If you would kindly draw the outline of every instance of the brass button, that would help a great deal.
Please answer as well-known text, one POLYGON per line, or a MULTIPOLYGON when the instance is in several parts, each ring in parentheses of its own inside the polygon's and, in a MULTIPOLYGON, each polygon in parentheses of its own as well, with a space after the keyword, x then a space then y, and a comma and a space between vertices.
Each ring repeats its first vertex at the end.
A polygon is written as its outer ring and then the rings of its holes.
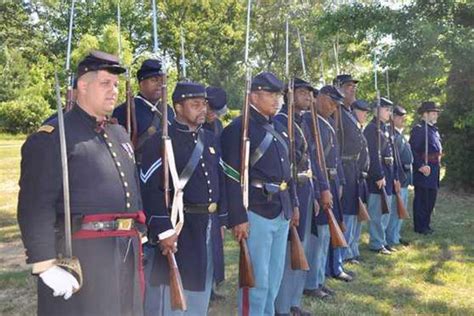
POLYGON ((128 202, 126 205, 127 208, 130 208, 131 206, 130 202, 129 204, 128 202))
POLYGON ((115 159, 117 156, 118 155, 114 152, 112 152, 112 155, 115 159))
POLYGON ((208 209, 209 213, 213 213, 216 212, 218 204, 217 206, 217 203, 213 202, 214 203, 210 203, 208 207, 208 209))
POLYGON ((126 192, 126 197, 129 198, 130 196, 130 192, 126 192))
POLYGON ((125 176, 124 172, 120 172, 120 176, 123 177, 125 176))
POLYGON ((104 138, 108 138, 108 135, 105 133, 103 134, 104 138))
POLYGON ((110 148, 114 145, 110 142, 108 143, 107 143, 110 148))
POLYGON ((121 165, 121 164, 118 160, 116 163, 117 167, 120 167, 121 165))
POLYGON ((124 182, 123 183, 124 187, 128 187, 128 183, 126 181, 124 182))

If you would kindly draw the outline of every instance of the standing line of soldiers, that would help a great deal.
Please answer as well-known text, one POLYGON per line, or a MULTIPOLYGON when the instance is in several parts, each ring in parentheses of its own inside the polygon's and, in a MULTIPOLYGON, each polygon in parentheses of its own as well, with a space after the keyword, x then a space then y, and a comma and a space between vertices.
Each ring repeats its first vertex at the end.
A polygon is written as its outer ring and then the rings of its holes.
POLYGON ((396 213, 395 193, 400 192, 406 208, 408 200, 408 185, 415 184, 414 215, 415 231, 422 234, 432 233, 430 219, 439 184, 439 166, 442 148, 435 124, 440 110, 433 102, 424 102, 419 111, 422 121, 413 128, 409 143, 403 135, 406 110, 383 97, 374 108, 374 119, 364 128, 371 107, 367 102, 356 98, 357 81, 347 74, 337 76, 333 85, 327 85, 318 90, 305 80, 293 78, 287 87, 271 72, 262 72, 252 78, 249 95, 249 206, 245 207, 240 177, 242 116, 236 118, 224 128, 219 119, 227 110, 227 96, 223 89, 189 81, 178 82, 172 95, 172 106, 163 98, 162 87, 164 80, 160 60, 145 59, 137 74, 140 91, 134 98, 138 140, 134 147, 125 129, 129 117, 126 103, 117 107, 118 75, 124 72, 115 56, 96 51, 89 54, 78 66, 76 103, 72 110, 64 115, 71 196, 70 200, 74 254, 82 265, 82 288, 73 268, 62 263, 64 251, 64 201, 57 118, 53 118, 28 138, 22 149, 22 155, 18 217, 28 263, 33 264, 33 274, 38 275, 38 315, 207 315, 213 287, 224 279, 224 230, 230 228, 237 242, 246 241, 255 279, 254 287, 242 287, 237 293, 239 315, 312 315, 301 307, 302 296, 324 299, 336 294, 324 284, 328 276, 348 283, 357 276, 345 268, 345 264, 360 264, 361 206, 368 205, 370 249, 381 254, 391 254, 399 244, 408 244, 400 235, 402 221, 396 213), (170 278, 170 255, 174 256, 181 275, 188 310, 173 310, 170 278), (293 270, 289 234, 295 227, 309 265, 309 271, 293 270), (341 246, 334 231, 334 223, 343 233, 348 247, 341 246), (166 124, 171 146, 167 147, 162 124, 166 124), (289 121, 294 123, 294 140, 287 129, 289 121), (169 190, 163 181, 168 172, 172 183, 169 190), (290 153, 292 141, 295 145, 295 159, 291 162, 290 153), (294 118, 288 117, 291 103, 294 108, 294 118), (169 108, 167 120, 163 120, 164 107, 169 108), (384 211, 382 204, 385 198, 389 209, 384 211), (290 103, 290 87, 294 94, 290 103))

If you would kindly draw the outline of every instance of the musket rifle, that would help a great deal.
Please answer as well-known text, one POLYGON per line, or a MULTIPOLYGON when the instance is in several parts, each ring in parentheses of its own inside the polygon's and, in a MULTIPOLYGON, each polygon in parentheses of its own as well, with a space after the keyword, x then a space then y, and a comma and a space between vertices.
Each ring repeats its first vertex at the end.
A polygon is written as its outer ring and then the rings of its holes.
MULTIPOLYGON (((323 177, 325 182, 330 186, 330 183, 328 177, 325 157, 324 152, 322 145, 322 141, 316 107, 314 105, 312 101, 311 104, 310 110, 312 121, 312 130, 313 136, 315 140, 316 146, 316 152, 317 160, 319 165, 322 170, 323 177)), ((331 243, 334 248, 339 247, 349 247, 346 241, 343 233, 337 221, 331 208, 329 207, 324 207, 328 220, 331 238, 331 243)))
MULTIPOLYGON (((380 114, 381 108, 380 96, 380 92, 378 88, 377 73, 377 57, 375 52, 374 55, 374 79, 376 94, 376 112, 377 110, 376 119, 377 141, 377 154, 380 166, 383 168, 383 164, 381 152, 381 139, 382 135, 381 128, 380 114)), ((388 196, 384 185, 380 188, 381 202, 381 206, 382 214, 389 214, 390 210, 388 203, 388 196)))
MULTIPOLYGON (((166 209, 170 210, 170 185, 169 181, 170 165, 170 160, 174 161, 172 145, 171 140, 168 134, 167 93, 167 76, 166 71, 165 58, 162 59, 163 69, 162 100, 162 121, 161 125, 162 137, 162 156, 163 182, 165 205, 166 209)), ((170 279, 170 292, 171 306, 172 310, 187 310, 187 305, 181 278, 174 253, 169 251, 167 255, 167 259, 169 267, 170 279)), ((158 54, 157 21, 156 5, 155 0, 152 0, 153 18, 153 35, 154 45, 153 52, 156 57, 158 54)), ((178 234, 180 230, 181 226, 176 225, 175 228, 178 234)), ((173 164, 172 168, 175 170, 176 168, 173 164)), ((182 221, 178 224, 182 225, 182 221)))
MULTIPOLYGON (((249 99, 251 87, 251 70, 248 64, 250 22, 251 6, 251 0, 248 0, 247 9, 246 37, 245 50, 245 56, 246 78, 244 102, 242 110, 241 144, 241 152, 240 181, 243 200, 243 205, 246 211, 248 211, 249 201, 249 166, 250 152, 249 125, 249 111, 250 103, 249 99)), ((251 262, 246 240, 241 238, 240 243, 239 274, 239 288, 248 288, 256 286, 251 262)))
MULTIPOLYGON (((129 67, 126 67, 125 77, 126 83, 126 128, 127 132, 135 149, 137 148, 138 140, 137 124, 136 117, 134 97, 132 92, 130 76, 130 71, 129 67)), ((120 0, 118 0, 117 5, 117 17, 118 39, 118 44, 119 56, 120 64, 123 60, 122 52, 121 31, 121 21, 120 0)))
POLYGON ((59 82, 56 71, 55 73, 55 88, 58 117, 60 148, 63 194, 64 216, 64 230, 65 248, 64 255, 56 260, 56 265, 64 269, 73 275, 79 283, 79 288, 73 290, 75 294, 82 286, 83 282, 83 277, 80 263, 78 258, 73 256, 72 245, 71 217, 70 202, 68 162, 64 118, 60 92, 59 82))
MULTIPOLYGON (((287 125, 289 140, 289 158, 291 171, 291 175, 294 185, 296 186, 298 182, 298 172, 296 155, 295 132, 295 123, 294 119, 295 115, 294 92, 294 79, 289 76, 289 29, 288 16, 286 19, 286 76, 288 80, 287 100, 288 114, 288 120, 287 125)), ((298 270, 309 271, 309 266, 296 227, 294 225, 290 228, 291 262, 291 266, 293 270, 298 270)))

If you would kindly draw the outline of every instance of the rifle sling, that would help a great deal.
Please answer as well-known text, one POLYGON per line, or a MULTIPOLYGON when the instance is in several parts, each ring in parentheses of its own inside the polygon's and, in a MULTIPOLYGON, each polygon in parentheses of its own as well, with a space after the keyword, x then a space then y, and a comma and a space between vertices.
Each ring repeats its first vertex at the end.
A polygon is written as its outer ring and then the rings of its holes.
POLYGON ((265 124, 261 126, 269 133, 275 138, 279 141, 279 143, 283 146, 285 151, 288 156, 289 154, 289 150, 288 145, 287 143, 279 133, 274 129, 272 125, 268 124, 265 124))
POLYGON ((270 133, 266 133, 265 137, 263 139, 259 145, 252 154, 250 158, 250 166, 253 167, 263 156, 270 146, 273 139, 273 137, 270 133))
POLYGON ((138 137, 137 146, 136 150, 140 149, 149 138, 150 137, 157 132, 157 129, 160 125, 162 116, 161 113, 154 112, 153 120, 152 121, 150 125, 145 132, 144 132, 138 137))
POLYGON ((184 183, 183 187, 184 187, 191 177, 195 170, 199 162, 199 161, 204 149, 204 145, 202 140, 200 131, 196 134, 198 135, 197 140, 197 142, 186 165, 181 173, 179 177, 181 182, 182 180, 184 183))

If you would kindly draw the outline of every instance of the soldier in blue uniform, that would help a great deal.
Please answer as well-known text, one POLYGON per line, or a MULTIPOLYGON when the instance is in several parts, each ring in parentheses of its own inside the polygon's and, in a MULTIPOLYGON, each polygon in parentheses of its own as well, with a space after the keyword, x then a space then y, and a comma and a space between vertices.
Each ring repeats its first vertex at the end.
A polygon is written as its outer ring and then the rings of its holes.
MULTIPOLYGON (((137 124, 137 142, 135 150, 138 165, 140 165, 142 148, 143 145, 149 137, 156 133, 160 128, 162 116, 162 96, 163 74, 161 61, 154 59, 146 59, 142 64, 140 68, 137 72, 137 79, 139 83, 140 92, 134 98, 136 122, 137 124)), ((119 106, 114 110, 113 117, 117 118, 118 122, 123 126, 127 126, 127 105, 126 102, 119 106)), ((173 108, 168 105, 168 121, 170 122, 175 115, 173 108)))
POLYGON ((216 138, 213 133, 202 128, 206 115, 205 87, 197 83, 189 82, 179 82, 174 90, 173 99, 176 115, 169 128, 169 136, 172 142, 179 184, 175 182, 174 186, 184 184, 184 225, 178 237, 172 225, 169 211, 165 205, 163 182, 162 153, 162 141, 160 133, 156 133, 145 143, 140 175, 144 205, 148 221, 151 242, 158 242, 160 251, 157 249, 151 276, 151 285, 165 285, 161 312, 165 315, 181 314, 181 311, 172 312, 170 304, 169 277, 168 266, 165 255, 171 251, 176 252, 176 240, 179 249, 176 253, 176 259, 181 275, 188 307, 187 313, 193 315, 203 315, 207 314, 213 279, 220 281, 223 279, 223 247, 221 233, 221 227, 227 224, 224 175, 220 166, 220 155, 216 138))
MULTIPOLYGON (((308 238, 311 232, 311 220, 313 216, 314 197, 312 181, 313 172, 311 166, 309 140, 311 136, 311 129, 307 121, 303 120, 303 113, 308 110, 311 105, 313 89, 310 83, 298 78, 294 78, 294 120, 295 140, 296 162, 298 177, 295 181, 299 204, 300 215, 299 220, 299 224, 297 228, 300 239, 307 255, 309 250, 308 238)), ((310 314, 300 308, 307 271, 292 270, 291 265, 291 256, 290 241, 287 245, 284 274, 275 304, 276 315, 289 315, 290 313, 300 315, 308 315, 310 314)), ((275 116, 275 120, 280 122, 283 126, 288 126, 288 102, 286 93, 285 103, 279 113, 275 116)))
POLYGON ((142 315, 143 288, 141 280, 141 242, 137 228, 145 224, 132 146, 124 128, 108 120, 107 116, 113 111, 118 95, 118 75, 126 70, 119 65, 117 57, 101 52, 94 51, 78 64, 77 103, 64 117, 69 173, 70 203, 72 223, 72 253, 79 259, 82 268, 84 284, 76 294, 77 280, 71 273, 57 265, 57 260, 64 253, 64 219, 63 190, 58 121, 53 119, 28 138, 22 148, 21 176, 18 209, 18 220, 27 256, 27 263, 33 264, 33 274, 38 276, 38 315, 142 315))
POLYGON ((248 315, 274 315, 274 306, 283 274, 290 217, 297 223, 298 218, 297 203, 294 185, 291 180, 291 176, 288 152, 288 135, 285 127, 272 119, 279 109, 283 83, 271 73, 263 72, 254 77, 251 84, 249 117, 250 159, 249 177, 250 181, 248 213, 244 207, 240 183, 241 139, 242 117, 235 118, 224 130, 221 137, 221 143, 225 170, 229 211, 229 224, 237 241, 246 238, 255 277, 255 287, 239 289, 239 314, 248 315))
MULTIPOLYGON (((325 280, 327 267, 329 263, 329 252, 334 258, 334 251, 330 245, 330 235, 327 216, 324 209, 331 207, 338 222, 342 222, 343 218, 339 197, 340 179, 341 174, 337 167, 340 163, 338 153, 336 133, 334 127, 334 122, 331 116, 343 100, 343 97, 337 89, 333 86, 323 86, 318 93, 313 106, 316 106, 323 150, 326 161, 327 172, 329 183, 326 182, 322 176, 317 178, 320 194, 320 208, 318 214, 313 218, 312 229, 313 234, 310 237, 310 247, 311 251, 308 257, 310 265, 310 270, 306 280, 304 295, 311 297, 315 297, 324 299, 336 293, 325 286, 325 280)), ((312 154, 313 165, 317 163, 316 147, 313 147, 312 154)), ((307 115, 304 117, 311 123, 311 118, 307 115)), ((332 270, 333 262, 331 261, 330 269, 332 270)), ((314 136, 311 143, 315 143, 314 136)))
POLYGON ((359 158, 362 152, 367 150, 367 143, 360 124, 354 115, 351 105, 356 102, 356 92, 358 80, 353 79, 351 75, 345 74, 337 76, 336 80, 344 97, 344 103, 340 106, 338 133, 341 152, 341 157, 345 180, 342 197, 342 204, 346 229, 344 235, 349 247, 343 250, 343 259, 347 262, 355 264, 359 263, 354 257, 358 256, 352 253, 352 249, 357 249, 359 240, 356 236, 356 231, 359 225, 357 217, 358 211, 359 185, 361 172, 358 165, 359 158))
POLYGON ((415 232, 426 235, 434 232, 430 226, 431 215, 435 205, 440 177, 440 164, 442 153, 442 148, 441 139, 436 124, 440 110, 438 106, 433 102, 428 101, 422 103, 418 111, 421 116, 421 120, 412 130, 410 136, 410 143, 414 157, 413 168, 413 181, 415 192, 413 206, 414 228, 415 232))
MULTIPOLYGON (((357 163, 359 172, 358 179, 358 195, 364 204, 367 204, 368 200, 368 194, 367 179, 370 162, 369 160, 368 145, 365 136, 363 135, 364 142, 363 149, 360 153, 357 163)), ((359 129, 360 128, 362 132, 367 122, 367 116, 371 109, 369 104, 363 100, 356 100, 352 105, 353 113, 357 120, 359 129)), ((362 260, 360 256, 359 246, 359 242, 350 245, 350 254, 355 261, 359 262, 362 260)), ((360 241, 362 227, 362 223, 358 219, 354 233, 354 240, 360 241)))
POLYGON ((380 100, 380 111, 378 112, 377 106, 374 105, 374 116, 379 115, 380 121, 380 135, 378 135, 376 117, 368 124, 364 131, 368 144, 370 164, 367 181, 369 190, 368 207, 368 211, 371 219, 369 223, 369 235, 370 233, 369 247, 372 251, 387 255, 391 254, 390 248, 387 243, 386 236, 386 230, 389 219, 389 214, 382 214, 382 204, 381 191, 384 186, 387 193, 387 201, 389 212, 396 211, 391 209, 392 194, 394 189, 394 182, 398 177, 396 173, 396 166, 394 163, 394 152, 388 124, 391 112, 392 101, 382 97, 380 100), (378 147, 378 140, 380 136, 380 150, 378 147))
MULTIPOLYGON (((412 184, 412 170, 413 156, 410 145, 403 134, 403 129, 405 126, 406 110, 402 107, 398 105, 394 107, 392 116, 393 124, 393 142, 396 150, 394 156, 398 171, 398 177, 400 181, 400 192, 404 205, 408 210, 408 186, 412 184)), ((400 233, 403 220, 399 219, 398 212, 393 211, 390 215, 390 219, 387 229, 387 243, 392 248, 398 244, 407 245, 409 244, 406 240, 401 239, 400 233)), ((397 210, 396 202, 397 203, 396 199, 392 199, 392 209, 397 210)))
POLYGON ((208 107, 207 115, 206 119, 206 123, 204 123, 203 127, 213 132, 217 136, 215 137, 220 137, 223 130, 223 126, 220 118, 226 114, 228 110, 227 105, 227 95, 224 89, 217 87, 210 86, 206 88, 208 107))

